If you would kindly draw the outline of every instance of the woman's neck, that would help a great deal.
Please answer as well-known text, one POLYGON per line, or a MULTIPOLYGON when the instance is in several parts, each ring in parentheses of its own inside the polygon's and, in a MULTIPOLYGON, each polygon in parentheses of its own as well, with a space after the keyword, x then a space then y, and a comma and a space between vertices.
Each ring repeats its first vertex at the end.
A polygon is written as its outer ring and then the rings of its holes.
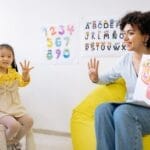
POLYGON ((145 47, 139 50, 135 51, 134 52, 133 56, 134 58, 135 59, 138 61, 141 61, 142 55, 145 54, 150 54, 150 48, 147 48, 145 47))
POLYGON ((133 55, 132 60, 133 65, 136 75, 138 76, 140 64, 142 57, 142 53, 136 53, 136 51, 133 55))

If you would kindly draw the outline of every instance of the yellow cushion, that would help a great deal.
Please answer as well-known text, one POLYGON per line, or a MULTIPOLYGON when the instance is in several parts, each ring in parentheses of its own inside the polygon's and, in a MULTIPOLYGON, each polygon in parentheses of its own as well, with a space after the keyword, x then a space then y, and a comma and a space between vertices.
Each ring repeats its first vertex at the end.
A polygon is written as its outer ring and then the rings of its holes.
MULTIPOLYGON (((105 102, 119 102, 123 101, 125 94, 126 89, 125 88, 125 84, 123 79, 118 79, 114 84, 104 85, 100 85, 89 94, 73 111, 71 119, 71 135, 73 147, 73 150, 96 150, 96 142, 94 124, 94 116, 95 108, 99 105, 105 102)), ((150 150, 150 135, 143 137, 143 142, 144 150, 150 150)))

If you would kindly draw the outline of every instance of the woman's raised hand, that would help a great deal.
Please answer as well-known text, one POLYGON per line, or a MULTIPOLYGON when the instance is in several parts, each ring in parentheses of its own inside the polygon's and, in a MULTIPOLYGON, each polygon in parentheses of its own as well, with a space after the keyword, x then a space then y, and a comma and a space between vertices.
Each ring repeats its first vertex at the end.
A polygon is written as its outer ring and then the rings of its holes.
POLYGON ((92 60, 92 57, 88 63, 89 77, 91 81, 95 83, 98 82, 98 73, 99 61, 95 59, 97 58, 93 58, 92 60))

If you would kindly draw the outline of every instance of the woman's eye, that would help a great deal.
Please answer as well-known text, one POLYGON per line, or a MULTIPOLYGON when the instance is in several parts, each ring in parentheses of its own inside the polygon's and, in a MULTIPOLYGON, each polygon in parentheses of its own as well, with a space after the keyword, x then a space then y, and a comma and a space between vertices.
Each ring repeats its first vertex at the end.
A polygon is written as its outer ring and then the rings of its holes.
POLYGON ((135 33, 133 32, 129 32, 129 35, 133 35, 135 33))

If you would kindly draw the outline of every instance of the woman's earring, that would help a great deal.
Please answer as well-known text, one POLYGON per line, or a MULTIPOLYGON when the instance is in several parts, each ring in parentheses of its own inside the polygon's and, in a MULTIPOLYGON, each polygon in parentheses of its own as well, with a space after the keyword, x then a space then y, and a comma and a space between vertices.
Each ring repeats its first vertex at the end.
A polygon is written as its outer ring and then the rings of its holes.
POLYGON ((147 42, 144 42, 144 46, 147 47, 147 42))
POLYGON ((147 36, 144 41, 144 46, 147 47, 148 43, 150 37, 148 36, 147 36))
POLYGON ((143 40, 145 41, 143 43, 146 48, 147 46, 147 40, 143 40))

